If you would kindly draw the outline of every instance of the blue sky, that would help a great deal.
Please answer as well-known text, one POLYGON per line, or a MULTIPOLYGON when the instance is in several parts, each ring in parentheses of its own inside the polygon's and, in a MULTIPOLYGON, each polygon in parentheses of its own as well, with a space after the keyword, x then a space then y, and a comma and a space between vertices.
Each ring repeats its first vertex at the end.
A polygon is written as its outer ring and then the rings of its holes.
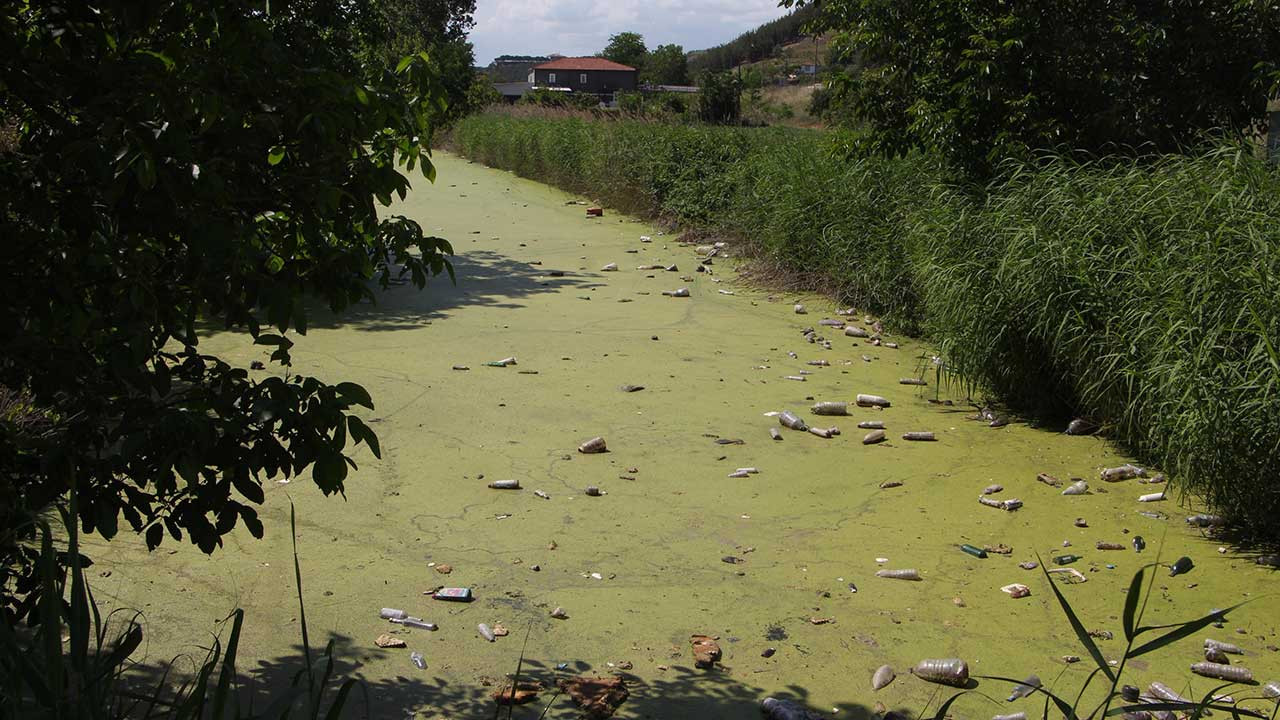
POLYGON ((476 25, 470 33, 477 65, 487 65, 497 54, 544 55, 552 53, 567 55, 592 55, 603 49, 610 35, 626 30, 641 33, 650 49, 662 44, 673 43, 682 45, 686 51, 705 48, 729 41, 741 33, 786 13, 774 0, 583 0, 477 0, 476 25))

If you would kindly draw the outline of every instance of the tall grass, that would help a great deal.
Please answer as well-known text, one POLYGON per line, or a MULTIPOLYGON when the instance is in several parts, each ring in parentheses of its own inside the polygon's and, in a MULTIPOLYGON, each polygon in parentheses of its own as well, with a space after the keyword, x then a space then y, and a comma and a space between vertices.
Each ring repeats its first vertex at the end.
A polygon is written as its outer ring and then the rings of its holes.
POLYGON ((825 135, 803 130, 672 126, 649 122, 507 112, 468 117, 454 129, 453 147, 472 159, 588 195, 618 208, 736 235, 762 258, 812 278, 843 302, 883 314, 901 331, 926 333, 968 383, 1041 419, 1083 415, 1105 423, 1109 434, 1170 473, 1177 487, 1196 493, 1259 537, 1280 538, 1280 181, 1280 172, 1263 164, 1248 148, 1222 145, 1184 156, 1092 160, 1056 156, 1006 169, 1000 180, 985 188, 956 186, 930 157, 848 160, 834 158, 825 135))

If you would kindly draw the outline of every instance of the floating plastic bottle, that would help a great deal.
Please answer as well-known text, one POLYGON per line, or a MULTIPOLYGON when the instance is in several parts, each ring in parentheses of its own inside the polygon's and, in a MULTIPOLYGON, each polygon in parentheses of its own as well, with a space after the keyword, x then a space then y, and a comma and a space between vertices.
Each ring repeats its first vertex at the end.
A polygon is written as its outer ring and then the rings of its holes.
POLYGON ((819 402, 812 406, 811 410, 815 415, 828 416, 843 416, 848 415, 848 404, 845 402, 826 401, 819 402))
POLYGON ((438 630, 438 626, 434 623, 429 622, 422 619, 410 616, 402 619, 392 619, 391 622, 403 625, 403 626, 410 627, 432 631, 438 630))
POLYGON ((1164 684, 1159 682, 1152 682, 1148 689, 1148 694, 1157 699, 1170 702, 1191 704, 1192 701, 1182 696, 1164 684))
POLYGON ((865 329, 857 326, 847 325, 844 329, 844 334, 849 337, 864 338, 870 338, 870 333, 865 329))
POLYGON ((935 683, 961 687, 967 684, 969 677, 969 670, 967 664, 964 660, 956 658, 949 659, 929 659, 921 661, 911 669, 912 674, 926 681, 935 683))
POLYGON ((904 433, 902 436, 903 440, 912 441, 935 441, 936 439, 934 432, 918 431, 904 433))
POLYGON ((1052 557, 1055 564, 1062 565, 1070 564, 1082 559, 1082 556, 1071 554, 1064 555, 1052 557))
POLYGON ((876 572, 877 577, 915 581, 919 581, 922 579, 917 569, 909 568, 907 569, 881 569, 876 572))
POLYGON ((493 643, 496 639, 496 636, 491 628, 486 623, 480 623, 477 627, 479 634, 486 640, 493 643))
POLYGON ((772 439, 776 441, 783 440, 782 435, 778 429, 773 427, 769 427, 769 432, 772 439))
POLYGON ((1197 527, 1207 527, 1224 525, 1225 521, 1221 516, 1204 514, 1196 514, 1186 518, 1186 522, 1191 525, 1197 527))
POLYGON ((982 558, 984 559, 988 557, 986 550, 970 544, 963 544, 959 546, 962 551, 977 558, 982 558))
POLYGON ((791 429, 799 431, 807 431, 809 426, 798 416, 789 410, 785 410, 778 416, 780 424, 791 429))
POLYGON ((488 487, 494 489, 520 489, 520 484, 518 480, 512 479, 508 480, 499 480, 488 483, 488 487))
POLYGON ((1061 494, 1067 496, 1075 496, 1087 494, 1089 487, 1086 481, 1080 480, 1071 484, 1064 489, 1061 494))
POLYGON ((1194 566, 1193 561, 1188 556, 1183 556, 1173 563, 1170 567, 1170 575, 1171 577, 1188 573, 1194 566))
POLYGON ((766 697, 761 703, 761 709, 763 716, 766 720, 825 720, 824 716, 791 701, 778 699, 771 697, 766 697))
POLYGON ((886 435, 885 431, 881 429, 876 429, 866 434, 862 440, 862 444, 866 445, 875 444, 882 442, 886 439, 886 435))
POLYGON ((426 670, 426 663, 422 654, 416 651, 415 651, 410 654, 410 660, 419 670, 426 670))
POLYGON ((604 438, 600 437, 594 437, 581 444, 578 448, 579 452, 585 454, 594 454, 607 452, 607 447, 604 438))
POLYGON ((383 619, 402 619, 408 616, 406 611, 400 609, 390 608, 382 608, 380 611, 380 617, 383 619))
POLYGON ((1158 502, 1166 499, 1165 492, 1162 492, 1146 494, 1139 496, 1138 502, 1158 502))
POLYGON ((993 716, 992 720, 1027 720, 1027 715, 1025 711, 1020 711, 1012 714, 997 715, 993 716))
POLYGON ((1263 697, 1280 700, 1280 682, 1271 681, 1265 684, 1262 688, 1263 697))
POLYGON ((856 405, 863 407, 890 407, 891 405, 889 401, 881 396, 866 394, 858 394, 856 397, 856 405))
POLYGON ((1043 684, 1038 675, 1032 674, 1021 683, 1014 686, 1009 697, 1007 699, 1008 702, 1012 702, 1018 699, 1031 695, 1034 690, 1043 684))
POLYGON ((1211 648, 1216 649, 1224 653, 1241 655, 1245 652, 1239 647, 1235 645, 1206 638, 1203 645, 1207 649, 1211 648))
POLYGON ((927 386, 927 381, 917 378, 899 378, 899 384, 917 386, 927 386))
POLYGON ((858 427, 862 429, 877 429, 881 430, 885 429, 885 425, 883 421, 863 421, 858 423, 858 427))

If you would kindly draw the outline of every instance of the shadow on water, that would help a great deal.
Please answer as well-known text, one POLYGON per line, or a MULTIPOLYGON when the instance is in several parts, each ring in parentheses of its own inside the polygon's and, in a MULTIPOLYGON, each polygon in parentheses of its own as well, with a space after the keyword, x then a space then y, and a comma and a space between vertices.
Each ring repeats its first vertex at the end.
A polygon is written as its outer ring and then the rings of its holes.
MULTIPOLYGON (((834 708, 813 707, 808 691, 798 686, 760 687, 734 677, 730 668, 699 669, 675 663, 653 680, 579 661, 560 667, 526 655, 522 664, 520 683, 538 682, 544 689, 536 701, 514 709, 512 718, 537 719, 550 702, 547 718, 576 718, 582 715, 567 694, 556 695, 557 680, 576 676, 601 677, 622 677, 631 695, 618 711, 619 718, 687 718, 756 720, 761 717, 760 702, 766 696, 788 699, 831 717, 870 720, 883 716, 869 707, 845 702, 834 708)), ((326 712, 340 685, 348 679, 358 680, 345 705, 342 717, 401 718, 493 718, 496 705, 491 696, 515 671, 516 653, 507 667, 495 667, 491 673, 465 685, 436 676, 430 664, 422 671, 411 665, 408 649, 380 649, 355 643, 352 638, 335 634, 324 640, 317 638, 311 654, 318 678, 324 669, 323 644, 333 641, 333 670, 321 713, 326 712), (363 674, 367 662, 389 658, 404 664, 404 670, 391 677, 372 679, 363 674)), ((235 680, 240 708, 250 714, 262 711, 283 696, 295 682, 306 684, 302 645, 294 645, 291 654, 254 663, 238 662, 235 680)), ((162 680, 171 686, 195 669, 193 663, 180 659, 167 674, 162 665, 134 665, 128 673, 128 687, 146 696, 162 680)), ((899 716, 913 717, 911 710, 897 709, 899 716)), ((215 670, 211 683, 219 676, 215 670)))
POLYGON ((533 265, 487 250, 472 250, 453 258, 456 284, 443 275, 429 279, 421 291, 406 279, 396 280, 393 269, 391 287, 384 291, 374 283, 375 302, 364 302, 337 315, 322 308, 314 308, 309 317, 310 327, 328 329, 344 327, 365 331, 388 331, 418 328, 462 308, 473 307, 512 309, 523 307, 526 299, 535 295, 569 289, 586 290, 604 286, 594 280, 594 274, 582 274, 575 270, 547 265, 533 265), (552 272, 563 272, 563 277, 551 276, 552 272))

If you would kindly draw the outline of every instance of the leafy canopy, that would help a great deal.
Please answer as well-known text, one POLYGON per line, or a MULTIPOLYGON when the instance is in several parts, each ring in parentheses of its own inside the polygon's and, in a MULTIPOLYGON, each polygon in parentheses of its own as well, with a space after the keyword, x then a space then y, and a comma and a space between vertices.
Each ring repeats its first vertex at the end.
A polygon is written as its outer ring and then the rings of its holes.
POLYGON ((606 59, 632 67, 638 70, 643 70, 648 52, 641 34, 633 32, 623 32, 611 36, 607 45, 600 55, 606 59))
MULTIPOLYGON (((822 26, 837 31, 835 62, 852 66, 833 81, 834 104, 849 106, 854 123, 867 129, 862 148, 897 156, 918 148, 941 153, 962 169, 984 175, 1002 158, 1047 148, 1065 147, 1098 153, 1120 150, 1175 151, 1212 129, 1247 131, 1262 118, 1267 97, 1267 80, 1280 56, 1280 6, 1271 0, 1066 0, 1051 2, 828 0, 820 5, 822 26)), ((813 6, 813 0, 784 0, 784 6, 813 6)))
POLYGON ((664 44, 656 47, 645 59, 643 76, 645 80, 658 84, 667 85, 688 85, 689 77, 686 55, 682 46, 675 44, 664 44))
POLYGON ((403 275, 421 288, 429 276, 450 270, 447 241, 426 235, 416 222, 383 209, 411 187, 404 170, 435 178, 426 146, 446 96, 427 53, 411 54, 390 65, 379 58, 383 4, 374 0, 310 0, 272 4, 216 0, 151 3, 105 0, 90 5, 52 0, 0 0, 0 37, 6 57, 0 68, 0 224, 0 395, 21 398, 22 412, 0 416, 0 501, 5 531, 0 543, 3 610, 22 616, 32 601, 30 518, 77 488, 82 529, 112 538, 124 522, 156 548, 167 534, 212 552, 238 523, 259 537, 264 530, 253 506, 263 501, 263 481, 306 473, 325 495, 343 493, 354 445, 380 454, 377 436, 352 410, 374 406, 363 387, 292 373, 289 350, 307 328, 309 301, 337 312, 373 298, 372 286, 403 275), (201 337, 220 328, 244 331, 272 352, 273 370, 251 372, 201 350, 201 337))

